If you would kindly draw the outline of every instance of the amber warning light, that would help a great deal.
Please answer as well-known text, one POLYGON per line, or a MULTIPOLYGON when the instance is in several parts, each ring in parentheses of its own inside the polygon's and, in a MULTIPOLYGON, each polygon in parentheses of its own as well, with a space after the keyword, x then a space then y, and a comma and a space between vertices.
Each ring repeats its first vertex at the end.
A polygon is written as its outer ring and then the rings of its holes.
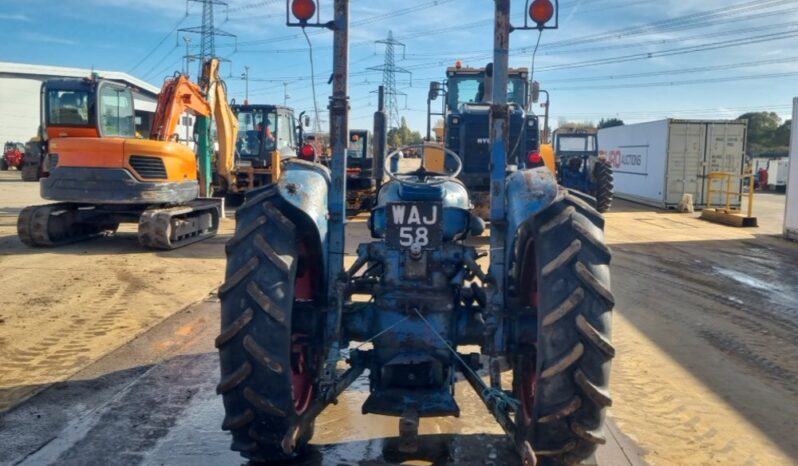
POLYGON ((540 27, 541 27, 551 20, 554 15, 554 7, 550 0, 534 0, 529 8, 529 14, 531 19, 540 27))
POLYGON ((291 7, 292 14, 302 23, 305 23, 311 19, 315 15, 316 11, 316 6, 314 0, 293 0, 291 7))

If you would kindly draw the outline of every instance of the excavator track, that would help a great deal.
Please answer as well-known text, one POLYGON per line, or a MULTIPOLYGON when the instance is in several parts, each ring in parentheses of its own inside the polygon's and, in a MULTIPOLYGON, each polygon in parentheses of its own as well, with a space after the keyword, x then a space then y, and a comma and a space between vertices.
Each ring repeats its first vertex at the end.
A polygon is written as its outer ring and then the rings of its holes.
POLYGON ((138 236, 140 244, 148 248, 164 250, 169 250, 178 248, 215 236, 218 230, 220 214, 219 204, 202 201, 194 201, 178 207, 149 209, 142 213, 139 220, 138 236))
POLYGON ((116 230, 118 223, 113 222, 101 216, 97 216, 93 207, 67 203, 58 203, 38 206, 32 206, 24 208, 18 217, 17 228, 19 238, 25 244, 32 247, 53 247, 94 238, 116 230))

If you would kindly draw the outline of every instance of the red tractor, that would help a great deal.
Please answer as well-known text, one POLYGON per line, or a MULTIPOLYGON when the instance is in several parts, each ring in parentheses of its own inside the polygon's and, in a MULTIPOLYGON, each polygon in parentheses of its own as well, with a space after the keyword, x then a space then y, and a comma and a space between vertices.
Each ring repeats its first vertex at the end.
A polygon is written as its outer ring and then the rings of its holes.
POLYGON ((25 146, 23 143, 15 142, 6 142, 4 148, 3 154, 0 160, 0 170, 6 171, 11 167, 21 170, 25 151, 25 146))

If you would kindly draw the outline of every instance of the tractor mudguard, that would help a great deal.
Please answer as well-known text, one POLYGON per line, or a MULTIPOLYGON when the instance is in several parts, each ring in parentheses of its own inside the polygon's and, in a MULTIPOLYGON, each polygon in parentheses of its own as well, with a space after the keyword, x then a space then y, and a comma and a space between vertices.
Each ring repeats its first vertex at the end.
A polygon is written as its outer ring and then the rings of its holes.
POLYGON ((506 262, 509 266, 513 263, 512 258, 515 248, 515 241, 519 235, 518 229, 526 222, 542 211, 554 201, 558 192, 558 187, 556 179, 550 170, 544 166, 530 169, 522 169, 508 175, 505 186, 507 203, 507 215, 506 262))
POLYGON ((317 257, 325 262, 321 266, 326 267, 327 250, 328 214, 327 201, 331 180, 329 170, 323 166, 293 158, 285 161, 285 166, 277 184, 279 195, 285 202, 274 203, 274 206, 290 219, 300 228, 306 231, 312 228, 318 247, 314 249, 320 253, 317 257))

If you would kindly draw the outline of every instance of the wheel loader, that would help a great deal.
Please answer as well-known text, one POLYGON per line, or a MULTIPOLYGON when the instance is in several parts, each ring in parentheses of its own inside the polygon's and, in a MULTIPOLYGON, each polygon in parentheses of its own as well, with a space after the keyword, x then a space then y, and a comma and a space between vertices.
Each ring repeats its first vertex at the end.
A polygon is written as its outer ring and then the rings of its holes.
MULTIPOLYGON (((313 436, 315 419, 359 377, 367 372, 369 389, 361 412, 399 417, 400 450, 411 453, 418 449, 418 427, 425 417, 461 416, 453 386, 462 375, 512 441, 522 464, 576 464, 589 457, 604 440, 602 431, 606 408, 612 403, 608 390, 610 364, 615 351, 610 340, 611 313, 614 302, 609 275, 610 252, 604 241, 604 219, 595 209, 557 184, 554 176, 541 159, 524 159, 509 165, 510 140, 507 89, 511 1, 495 0, 494 84, 488 135, 490 139, 490 257, 466 241, 484 234, 485 222, 471 211, 470 192, 458 177, 465 164, 456 152, 445 150, 447 161, 439 172, 423 165, 406 173, 391 169, 399 150, 383 157, 382 143, 376 152, 390 180, 382 185, 368 222, 373 241, 358 245, 355 261, 344 267, 348 120, 348 54, 349 0, 334 0, 332 20, 321 18, 313 0, 286 1, 289 26, 328 27, 334 31, 334 75, 330 111, 330 131, 333 154, 330 167, 298 159, 288 160, 277 183, 251 192, 238 212, 235 235, 228 243, 225 283, 220 287, 221 331, 215 342, 220 352, 221 378, 217 388, 226 410, 222 428, 231 433, 233 450, 255 463, 276 464, 301 456, 313 436), (478 347, 480 353, 465 353, 467 346, 478 347)), ((528 4, 532 23, 513 24, 513 31, 552 29, 556 2, 536 0, 528 4)), ((375 116, 375 138, 384 142, 385 114, 375 116)))
MULTIPOLYGON (((211 116, 213 110, 202 89, 182 74, 167 80, 161 91, 149 140, 136 136, 132 89, 128 86, 97 77, 47 80, 42 84, 42 135, 45 140, 49 175, 40 180, 41 197, 57 203, 24 208, 20 214, 17 225, 18 235, 26 245, 38 247, 57 246, 116 231, 121 222, 138 223, 138 239, 143 246, 156 249, 173 249, 214 236, 218 228, 220 213, 220 202, 199 198, 201 187, 196 154, 187 146, 176 142, 175 128, 183 113, 188 112, 203 117, 211 116)), ((232 153, 228 143, 232 122, 217 121, 222 153, 232 153)), ((206 63, 206 77, 218 76, 218 60, 214 59, 206 63)))

